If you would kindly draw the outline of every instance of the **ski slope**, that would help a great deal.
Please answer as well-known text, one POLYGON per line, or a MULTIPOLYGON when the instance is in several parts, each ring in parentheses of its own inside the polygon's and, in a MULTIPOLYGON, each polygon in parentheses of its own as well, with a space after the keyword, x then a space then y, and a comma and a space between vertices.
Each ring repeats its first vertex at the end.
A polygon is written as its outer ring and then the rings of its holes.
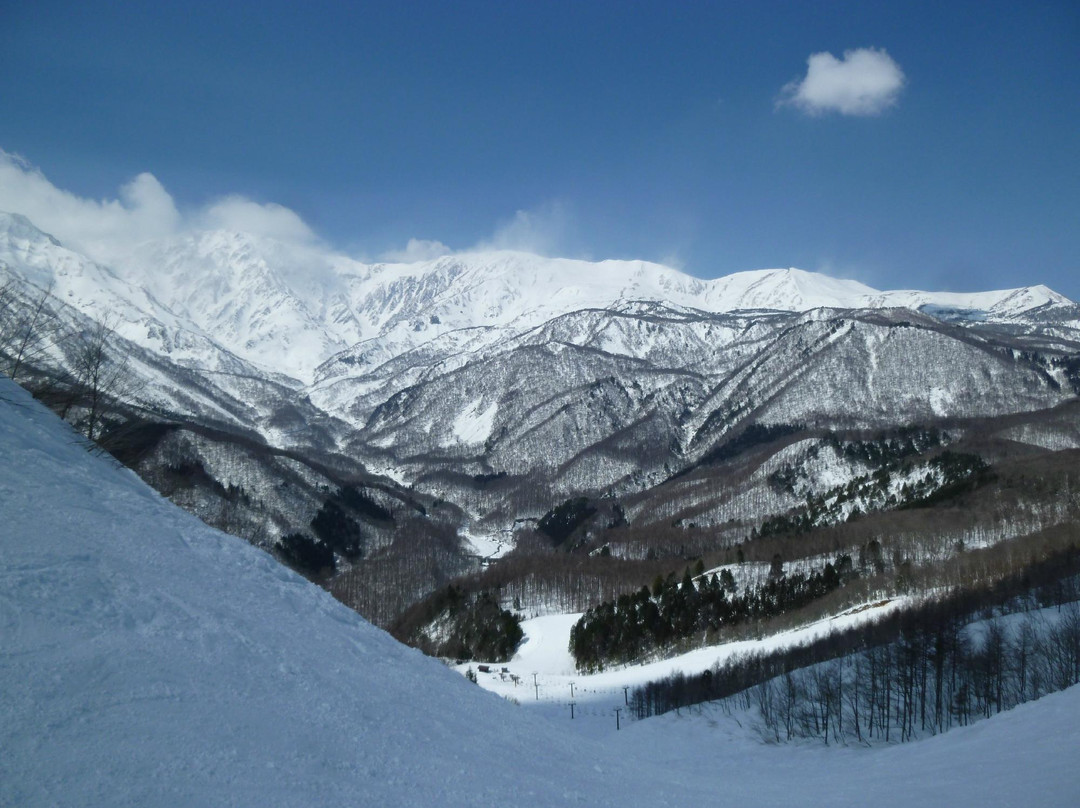
POLYGON ((581 613, 546 615, 522 621, 524 640, 508 663, 486 663, 489 672, 478 672, 479 662, 456 664, 455 669, 462 673, 472 670, 482 688, 519 703, 527 709, 553 717, 569 716, 571 700, 575 702, 573 731, 596 736, 604 736, 615 725, 614 708, 626 706, 629 690, 680 672, 689 675, 695 675, 744 654, 793 647, 881 617, 903 606, 905 600, 898 598, 853 608, 844 613, 759 639, 743 640, 698 648, 678 655, 631 665, 617 665, 593 674, 577 671, 569 646, 570 632, 581 613))
POLYGON ((923 742, 877 749, 764 746, 755 735, 720 714, 652 719, 594 739, 568 731, 569 719, 532 713, 472 685, 437 662, 405 648, 257 549, 205 526, 160 497, 126 470, 90 452, 69 429, 5 379, 0 384, 0 806, 221 806, 702 805, 1073 805, 1079 803, 1080 690, 1066 691, 1000 717, 923 742))

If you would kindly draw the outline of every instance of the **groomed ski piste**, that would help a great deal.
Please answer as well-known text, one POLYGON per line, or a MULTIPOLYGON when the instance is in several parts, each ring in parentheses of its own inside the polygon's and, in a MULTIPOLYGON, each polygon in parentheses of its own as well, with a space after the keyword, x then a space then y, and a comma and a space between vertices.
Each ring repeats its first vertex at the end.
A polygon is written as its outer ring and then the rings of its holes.
POLYGON ((1080 689, 1073 688, 968 727, 902 746, 825 748, 811 744, 768 746, 740 719, 709 708, 587 732, 573 729, 568 716, 530 709, 477 687, 452 670, 397 643, 321 591, 242 540, 219 533, 168 503, 126 470, 91 451, 68 427, 4 379, 0 391, 0 806, 312 806, 339 805, 450 806, 678 805, 1069 806, 1080 804, 1080 689))
POLYGON ((628 721, 628 700, 633 688, 679 673, 694 675, 750 652, 775 650, 796 646, 882 616, 902 606, 902 599, 892 599, 853 608, 840 615, 823 619, 799 628, 756 639, 736 641, 697 649, 673 656, 630 665, 617 665, 599 672, 583 673, 577 670, 569 646, 570 631, 582 614, 552 614, 522 621, 524 638, 512 659, 504 663, 476 661, 455 664, 454 668, 463 674, 471 670, 481 687, 516 703, 531 712, 539 712, 555 720, 563 718, 576 722, 567 729, 601 738, 628 721))

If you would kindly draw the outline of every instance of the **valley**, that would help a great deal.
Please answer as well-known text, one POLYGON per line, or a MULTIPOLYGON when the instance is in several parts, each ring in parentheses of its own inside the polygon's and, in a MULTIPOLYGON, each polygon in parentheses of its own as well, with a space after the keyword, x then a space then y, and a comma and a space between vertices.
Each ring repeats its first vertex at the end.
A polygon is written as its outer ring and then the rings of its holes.
MULTIPOLYGON (((0 678, 5 693, 0 798, 11 804, 97 805, 103 800, 154 806, 183 802, 252 801, 277 806, 343 801, 475 805, 477 799, 535 805, 623 805, 639 798, 660 806, 721 799, 766 806, 789 804, 794 792, 809 806, 871 800, 875 805, 1071 804, 1075 799, 1076 686, 986 720, 910 744, 825 746, 819 743, 765 744, 754 711, 716 703, 614 727, 613 713, 627 686, 681 665, 711 664, 705 656, 583 678, 559 646, 570 624, 563 618, 539 618, 528 623, 528 638, 509 667, 523 680, 518 686, 484 673, 479 682, 519 703, 485 692, 439 663, 404 647, 265 554, 179 510, 115 462, 93 451, 67 426, 7 380, 0 380, 0 440, 7 462, 0 467, 0 494, 5 516, 0 620, 6 636, 0 678), (528 700, 532 670, 541 674, 540 699, 528 700), (576 717, 568 717, 569 683, 575 682, 576 717)), ((799 638, 794 633, 775 638, 774 647, 799 638)), ((842 618, 849 623, 865 619, 862 611, 842 618)))
POLYGON ((635 806, 1076 808, 1080 802, 1080 174, 1077 158, 1080 4, 651 2, 77 3, 0 3, 0 808, 635 806))
POLYGON ((363 264, 341 255, 240 233, 209 231, 140 247, 111 268, 67 248, 22 216, 2 214, 0 234, 8 372, 79 426, 88 417, 86 389, 76 384, 87 333, 99 333, 101 364, 123 370, 124 391, 103 391, 96 438, 164 495, 207 522, 272 553, 399 638, 441 656, 482 658, 516 620, 579 613, 651 586, 655 606, 662 606, 658 579, 675 584, 692 567, 731 575, 729 603, 775 580, 846 563, 838 584, 773 611, 752 611, 742 628, 730 617, 691 617, 682 629, 666 628, 627 659, 783 630, 868 603, 931 593, 971 577, 1004 575, 1037 544, 1076 523, 1080 508, 1073 458, 1080 450, 1080 306, 1044 287, 969 294, 886 291, 793 269, 751 271, 707 282, 644 262, 581 262, 504 252, 461 254, 415 264, 363 264), (33 355, 15 364, 13 349, 32 332, 33 355))

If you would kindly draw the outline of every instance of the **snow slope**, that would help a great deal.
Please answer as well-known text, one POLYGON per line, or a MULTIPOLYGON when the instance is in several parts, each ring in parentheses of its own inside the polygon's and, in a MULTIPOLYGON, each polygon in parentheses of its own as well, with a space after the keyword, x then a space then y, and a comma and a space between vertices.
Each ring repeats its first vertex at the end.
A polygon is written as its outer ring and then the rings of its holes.
POLYGON ((830 750, 764 747, 751 735, 723 720, 642 722, 597 743, 480 690, 434 661, 402 646, 247 543, 212 530, 159 497, 129 472, 87 451, 70 430, 6 380, 0 380, 0 745, 0 806, 345 805, 678 805, 726 802, 754 805, 838 805, 1075 805, 1080 798, 1076 751, 1080 742, 1080 690, 1066 692, 967 729, 900 748, 830 750))
MULTIPOLYGON (((523 703, 536 707, 535 702, 554 703, 562 707, 568 700, 570 682, 575 682, 575 697, 582 702, 602 702, 609 707, 623 704, 623 687, 637 687, 679 672, 694 676, 741 654, 763 650, 769 651, 803 644, 883 616, 904 605, 901 598, 851 609, 841 614, 757 640, 744 640, 698 648, 686 653, 635 665, 617 666, 592 674, 578 672, 569 649, 571 627, 582 617, 580 613, 546 615, 522 621, 524 639, 512 659, 504 665, 491 665, 501 673, 503 668, 529 683, 528 696, 523 703), (532 673, 537 674, 535 691, 532 673)), ((515 685, 513 679, 494 674, 480 675, 477 680, 482 687, 509 698, 521 699, 520 685, 515 685)), ((463 672, 476 664, 466 663, 456 667, 463 672)))
POLYGON ((247 543, 214 531, 167 503, 130 473, 88 453, 60 422, 6 382, 0 384, 0 498, 4 527, 0 544, 3 583, 0 587, 0 692, 4 693, 0 734, 0 805, 462 805, 521 796, 538 805, 567 804, 582 787, 603 804, 599 775, 579 763, 571 741, 469 684, 434 661, 404 647, 247 543), (539 743, 555 765, 579 770, 573 787, 552 779, 546 767, 529 764, 539 743))

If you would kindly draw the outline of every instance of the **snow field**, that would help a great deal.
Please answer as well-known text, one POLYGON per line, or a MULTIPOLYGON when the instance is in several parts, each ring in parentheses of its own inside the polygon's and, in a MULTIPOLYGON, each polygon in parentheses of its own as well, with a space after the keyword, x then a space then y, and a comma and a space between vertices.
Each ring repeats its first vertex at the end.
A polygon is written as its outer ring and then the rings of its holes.
POLYGON ((678 672, 694 675, 741 654, 790 647, 882 616, 902 606, 904 599, 895 599, 882 604, 868 604, 800 628, 757 639, 732 642, 696 649, 683 654, 627 666, 613 666, 601 672, 588 674, 577 671, 569 646, 570 631, 581 613, 547 615, 523 621, 524 639, 512 659, 505 663, 468 662, 454 665, 454 669, 463 674, 472 668, 481 687, 519 704, 524 708, 555 718, 570 716, 569 703, 575 701, 575 723, 568 729, 602 737, 616 728, 614 709, 624 707, 629 690, 678 672), (491 672, 478 672, 483 663, 491 672), (582 714, 587 720, 577 721, 582 714))

